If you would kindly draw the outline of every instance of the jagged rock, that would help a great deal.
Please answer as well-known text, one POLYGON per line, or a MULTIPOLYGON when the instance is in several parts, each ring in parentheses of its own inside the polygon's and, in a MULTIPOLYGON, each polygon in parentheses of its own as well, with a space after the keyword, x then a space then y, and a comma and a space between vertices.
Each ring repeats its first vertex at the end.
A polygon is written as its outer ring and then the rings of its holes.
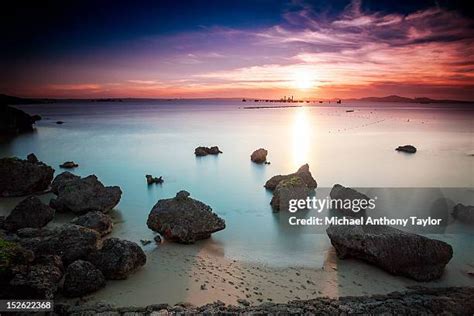
POLYGON ((35 154, 33 153, 31 153, 27 155, 27 161, 31 163, 38 163, 39 161, 35 154))
POLYGON ((225 221, 212 211, 211 207, 201 202, 189 197, 189 193, 185 191, 179 191, 175 198, 165 199, 159 200, 150 212, 147 222, 149 228, 159 233, 167 239, 173 241, 186 244, 193 243, 198 240, 209 238, 212 233, 219 231, 225 228, 225 221))
POLYGON ((454 218, 462 222, 464 222, 468 224, 474 224, 474 206, 472 205, 464 205, 460 203, 455 206, 453 210, 452 215, 454 218))
POLYGON ((67 161, 60 165, 61 168, 72 169, 70 168, 75 168, 79 166, 78 164, 72 161, 67 161))
POLYGON ((31 116, 23 111, 21 110, 7 105, 1 104, 0 107, 0 133, 8 134, 12 134, 31 131, 33 130, 33 125, 37 121, 41 120, 41 116, 37 115, 31 116))
POLYGON ((50 206, 59 211, 68 212, 72 212, 76 214, 84 214, 93 211, 108 212, 116 206, 120 200, 122 192, 118 186, 106 187, 99 181, 95 175, 90 175, 90 176, 83 178, 69 180, 58 186, 58 194, 57 198, 50 201, 50 206))
POLYGON ((268 152, 267 150, 263 148, 260 148, 256 150, 251 154, 251 161, 259 164, 267 162, 266 161, 266 159, 268 152))
MULTIPOLYGON (((100 235, 95 231, 88 228, 70 224, 66 224, 51 230, 42 229, 48 231, 43 233, 41 237, 23 238, 19 241, 22 246, 33 251, 37 255, 44 255, 48 254, 60 256, 64 263, 68 264, 78 259, 85 259, 93 251, 97 250, 100 239, 100 235)), ((37 231, 35 235, 40 235, 37 231)))
POLYGON ((100 270, 95 267, 92 263, 82 260, 76 260, 67 267, 64 280, 63 289, 63 295, 70 297, 77 297, 86 295, 94 292, 104 287, 106 283, 105 277, 100 270))
POLYGON ((408 153, 416 153, 417 149, 414 146, 410 145, 403 145, 405 146, 400 146, 396 148, 396 151, 400 151, 408 153))
POLYGON ((223 152, 219 150, 218 146, 206 147, 200 146, 195 149, 195 155, 197 156, 216 155, 217 155, 223 152))
POLYGON ((154 183, 161 184, 165 181, 162 178, 162 176, 158 177, 154 177, 151 175, 146 175, 145 178, 146 176, 147 184, 150 185, 154 183))
POLYGON ((128 276, 146 263, 146 256, 142 249, 137 244, 133 242, 116 238, 109 238, 104 241, 102 248, 93 252, 89 257, 89 261, 102 271, 106 279, 126 279, 128 276))
POLYGON ((345 187, 339 184, 335 184, 331 190, 330 194, 331 200, 338 200, 331 203, 336 206, 335 209, 343 215, 350 216, 358 216, 365 213, 364 211, 369 205, 370 198, 364 194, 357 191, 351 188, 345 187), (354 206, 357 205, 357 207, 354 206))
POLYGON ((297 176, 293 176, 295 177, 286 178, 279 182, 274 191, 272 199, 270 203, 274 212, 285 211, 289 211, 289 201, 293 199, 306 199, 311 190, 307 186, 303 180, 297 176))
POLYGON ((89 212, 85 214, 75 218, 70 223, 77 225, 84 227, 89 228, 98 232, 101 236, 105 236, 111 232, 113 228, 113 223, 111 217, 101 212, 96 211, 94 212, 89 212))
POLYGON ((55 211, 50 207, 42 202, 36 196, 32 196, 27 198, 22 201, 14 208, 10 214, 6 219, 4 223, 4 227, 8 230, 13 231, 23 228, 29 227, 34 228, 40 228, 48 224, 54 217, 55 211))
POLYGON ((61 260, 58 256, 46 255, 37 258, 30 267, 29 266, 24 270, 14 275, 8 285, 11 298, 20 299, 53 299, 58 289, 60 281, 63 275, 63 265, 61 260))
POLYGON ((80 179, 80 177, 71 173, 67 171, 56 176, 52 182, 51 186, 51 190, 54 194, 58 195, 59 190, 60 186, 61 186, 70 181, 80 179))
POLYGON ((297 172, 291 174, 285 175, 278 175, 273 177, 266 182, 264 186, 265 188, 270 190, 274 190, 280 181, 297 176, 301 178, 305 183, 309 189, 314 189, 318 186, 316 182, 312 176, 309 170, 309 165, 305 164, 298 169, 297 172))
POLYGON ((13 196, 20 196, 27 195, 44 191, 48 188, 53 178, 54 169, 47 165, 41 162, 30 162, 34 160, 30 157, 30 161, 17 158, 4 158, 0 159, 0 196, 6 197, 13 196))
POLYGON ((444 242, 427 238, 416 234, 404 232, 395 228, 387 226, 376 226, 342 225, 340 226, 331 226, 327 229, 327 233, 334 247, 339 258, 343 259, 352 257, 363 260, 369 263, 376 265, 394 275, 402 275, 418 281, 430 281, 440 278, 443 273, 445 265, 449 262, 453 254, 452 246, 444 242))

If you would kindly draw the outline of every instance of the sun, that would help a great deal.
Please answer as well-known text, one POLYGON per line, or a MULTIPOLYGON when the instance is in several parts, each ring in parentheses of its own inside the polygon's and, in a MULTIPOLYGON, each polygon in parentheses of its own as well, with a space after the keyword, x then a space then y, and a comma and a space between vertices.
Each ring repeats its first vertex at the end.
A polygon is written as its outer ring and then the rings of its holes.
POLYGON ((314 74, 307 70, 301 69, 294 72, 292 80, 294 86, 299 89, 302 90, 306 90, 310 89, 315 86, 314 74))

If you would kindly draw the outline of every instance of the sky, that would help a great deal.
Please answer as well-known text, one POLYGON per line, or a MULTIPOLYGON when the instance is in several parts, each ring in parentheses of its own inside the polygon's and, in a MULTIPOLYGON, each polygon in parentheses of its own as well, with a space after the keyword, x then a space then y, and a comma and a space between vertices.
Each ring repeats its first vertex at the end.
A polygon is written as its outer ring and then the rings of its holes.
POLYGON ((0 93, 25 97, 77 98, 130 97, 159 98, 202 98, 219 97, 278 98, 290 95, 306 99, 353 98, 396 94, 409 97, 428 97, 440 99, 474 100, 474 14, 467 1, 375 1, 363 0, 341 1, 271 1, 267 0, 207 1, 50 1, 19 1, 12 7, 3 7, 0 22, 1 45, 0 54, 0 93))

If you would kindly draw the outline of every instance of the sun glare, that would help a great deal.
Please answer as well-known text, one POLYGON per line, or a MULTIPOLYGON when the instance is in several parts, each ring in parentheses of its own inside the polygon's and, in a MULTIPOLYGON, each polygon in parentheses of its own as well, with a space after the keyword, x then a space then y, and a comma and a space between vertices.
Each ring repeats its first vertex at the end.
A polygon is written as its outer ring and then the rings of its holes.
POLYGON ((293 79, 293 83, 295 87, 301 90, 306 90, 312 88, 315 84, 314 78, 314 74, 306 70, 299 70, 294 73, 293 79))

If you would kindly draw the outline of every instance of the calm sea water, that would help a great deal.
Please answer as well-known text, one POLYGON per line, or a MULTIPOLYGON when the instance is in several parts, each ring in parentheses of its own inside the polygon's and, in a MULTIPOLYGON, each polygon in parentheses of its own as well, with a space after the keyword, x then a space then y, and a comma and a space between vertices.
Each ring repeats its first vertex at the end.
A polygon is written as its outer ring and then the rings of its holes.
MULTIPOLYGON (((330 246, 326 235, 305 234, 298 231, 286 232, 282 227, 279 214, 272 213, 269 203, 272 195, 263 188, 265 181, 273 175, 293 172, 304 163, 309 163, 311 171, 320 187, 330 187, 336 183, 354 187, 388 187, 419 188, 458 187, 469 188, 463 202, 469 202, 474 184, 474 108, 468 107, 396 104, 357 103, 334 106, 273 109, 246 110, 241 107, 257 105, 249 102, 212 100, 208 101, 173 101, 28 105, 21 106, 26 112, 42 115, 44 119, 37 124, 36 132, 20 136, 0 144, 0 157, 15 156, 24 157, 31 152, 60 172, 59 164, 71 159, 80 164, 73 172, 82 176, 96 174, 105 185, 119 185, 124 192, 116 213, 117 224, 113 235, 131 240, 152 239, 153 234, 146 226, 147 215, 159 199, 172 197, 180 190, 188 190, 191 196, 208 204, 227 221, 227 229, 213 235, 211 242, 227 257, 240 260, 257 261, 271 265, 318 265, 324 258, 324 251, 330 246), (252 151, 261 147, 268 149, 270 165, 258 165, 251 163, 249 157, 252 151), (218 145, 224 154, 218 156, 194 157, 194 147, 218 145), (413 143, 419 150, 415 155, 408 155, 394 151, 395 146, 413 143), (164 185, 146 186, 145 173, 164 177, 164 185), (62 120, 66 124, 56 125, 56 120, 62 120)), ((2 202, 2 213, 7 212, 9 203, 2 202)), ((166 243, 163 247, 180 247, 166 243)))

